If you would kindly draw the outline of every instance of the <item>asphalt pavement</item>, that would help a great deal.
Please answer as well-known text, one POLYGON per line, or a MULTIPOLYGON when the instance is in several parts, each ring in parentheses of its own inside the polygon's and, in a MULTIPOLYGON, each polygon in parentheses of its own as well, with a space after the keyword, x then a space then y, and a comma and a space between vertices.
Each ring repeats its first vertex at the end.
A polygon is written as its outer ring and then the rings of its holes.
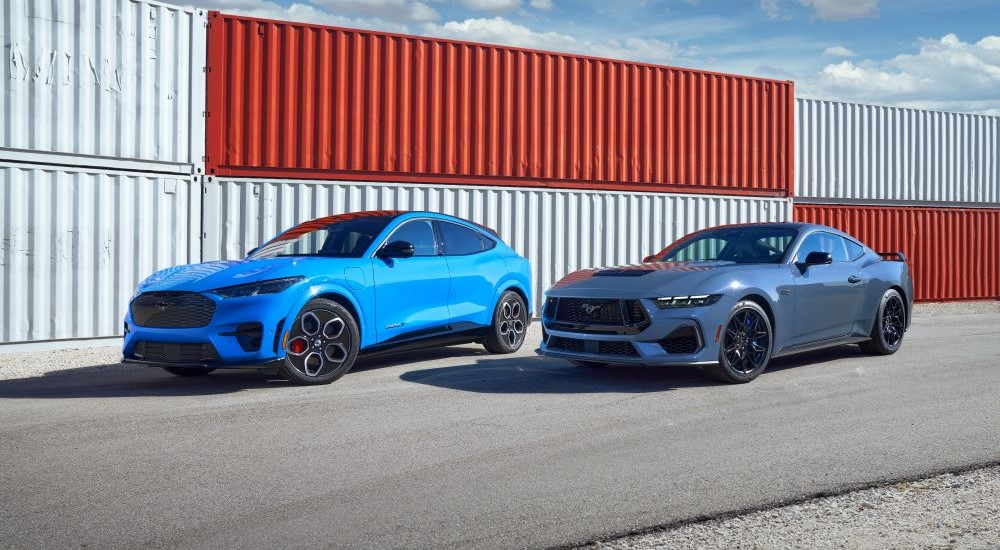
POLYGON ((157 369, 89 370, 0 381, 0 544, 6 547, 424 547, 539 547, 581 543, 648 527, 774 504, 880 482, 1000 462, 1000 314, 918 317, 897 355, 872 358, 850 346, 777 360, 752 384, 734 386, 714 383, 693 369, 625 367, 584 369, 533 354, 538 332, 516 356, 492 356, 473 345, 360 360, 356 370, 331 386, 300 387, 249 372, 227 372, 196 379, 176 378, 157 369))

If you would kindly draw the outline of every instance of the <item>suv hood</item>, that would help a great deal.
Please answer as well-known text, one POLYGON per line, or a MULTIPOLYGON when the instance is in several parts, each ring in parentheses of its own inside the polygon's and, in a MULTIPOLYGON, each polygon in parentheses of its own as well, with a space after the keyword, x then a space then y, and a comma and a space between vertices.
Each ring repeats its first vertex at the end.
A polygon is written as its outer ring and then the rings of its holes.
POLYGON ((187 291, 202 292, 224 287, 256 282, 264 280, 303 275, 308 265, 317 261, 330 262, 338 259, 328 258, 279 257, 279 258, 248 259, 227 261, 217 261, 177 266, 165 269, 153 274, 141 283, 137 290, 141 292, 166 291, 187 291))

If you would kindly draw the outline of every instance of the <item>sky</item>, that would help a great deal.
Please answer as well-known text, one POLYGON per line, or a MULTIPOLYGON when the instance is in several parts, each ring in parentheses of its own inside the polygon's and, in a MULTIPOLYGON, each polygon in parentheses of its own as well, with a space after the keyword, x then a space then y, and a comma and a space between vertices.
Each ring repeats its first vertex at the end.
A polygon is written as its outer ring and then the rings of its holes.
POLYGON ((796 96, 1000 115, 1000 0, 748 0, 742 1, 680 0, 202 0, 195 5, 234 13, 347 27, 390 31, 575 53, 795 81, 796 96))

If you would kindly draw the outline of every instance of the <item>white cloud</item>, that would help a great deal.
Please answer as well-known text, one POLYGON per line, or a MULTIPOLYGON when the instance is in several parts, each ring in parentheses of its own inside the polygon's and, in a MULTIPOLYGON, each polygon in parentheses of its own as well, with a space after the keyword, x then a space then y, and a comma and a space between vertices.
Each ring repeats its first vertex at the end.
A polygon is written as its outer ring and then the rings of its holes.
POLYGON ((553 0, 530 0, 529 5, 533 8, 543 10, 549 10, 554 8, 554 4, 553 0))
POLYGON ((439 18, 438 13, 424 2, 417 0, 308 0, 284 6, 273 0, 198 0, 197 7, 221 10, 233 14, 310 23, 363 28, 397 32, 408 32, 407 24, 434 21, 439 18))
MULTIPOLYGON (((834 20, 844 20, 862 18, 874 16, 877 12, 878 0, 798 0, 802 5, 813 8, 816 15, 821 19, 834 20)), ((768 1, 777 2, 777 0, 770 0, 768 1)), ((767 0, 762 0, 762 3, 767 0)))
POLYGON ((521 3, 520 0, 461 0, 461 3, 466 7, 473 10, 497 12, 512 11, 520 8, 521 3))
POLYGON ((774 19, 780 17, 779 0, 760 0, 760 6, 770 18, 774 19))
POLYGON ((603 42, 597 42, 579 39, 572 36, 552 31, 535 31, 525 26, 514 23, 502 17, 476 18, 460 21, 450 21, 443 24, 425 24, 424 29, 425 33, 433 36, 546 50, 656 63, 667 63, 683 57, 689 57, 697 54, 699 50, 695 47, 681 47, 677 44, 655 39, 628 37, 622 40, 610 40, 603 42))
POLYGON ((824 50, 823 55, 827 56, 840 57, 857 57, 857 53, 843 46, 838 45, 836 46, 829 47, 824 50))
POLYGON ((334 13, 344 13, 366 17, 374 17, 385 20, 401 22, 427 22, 439 19, 439 14, 430 6, 418 0, 311 0, 316 4, 329 8, 334 13))
POLYGON ((901 54, 886 60, 843 61, 825 66, 815 78, 802 81, 799 89, 806 95, 851 100, 966 111, 993 112, 1000 110, 997 92, 1000 87, 1000 36, 987 36, 974 43, 964 42, 954 34, 948 34, 938 39, 922 39, 918 53, 901 54))

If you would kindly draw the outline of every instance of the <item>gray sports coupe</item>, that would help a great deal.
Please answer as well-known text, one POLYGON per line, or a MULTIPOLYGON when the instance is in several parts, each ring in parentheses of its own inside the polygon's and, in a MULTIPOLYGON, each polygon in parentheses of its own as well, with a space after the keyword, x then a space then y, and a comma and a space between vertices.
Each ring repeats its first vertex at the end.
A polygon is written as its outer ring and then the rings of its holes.
POLYGON ((695 365, 722 382, 741 383, 752 381, 764 370, 772 357, 844 344, 859 344, 864 352, 883 355, 897 352, 909 324, 914 292, 910 272, 903 253, 877 253, 845 233, 826 226, 798 223, 764 223, 715 227, 688 235, 637 265, 576 271, 556 283, 546 294, 542 320, 543 336, 539 354, 568 359, 583 367, 599 367, 614 363, 653 365, 695 365))

